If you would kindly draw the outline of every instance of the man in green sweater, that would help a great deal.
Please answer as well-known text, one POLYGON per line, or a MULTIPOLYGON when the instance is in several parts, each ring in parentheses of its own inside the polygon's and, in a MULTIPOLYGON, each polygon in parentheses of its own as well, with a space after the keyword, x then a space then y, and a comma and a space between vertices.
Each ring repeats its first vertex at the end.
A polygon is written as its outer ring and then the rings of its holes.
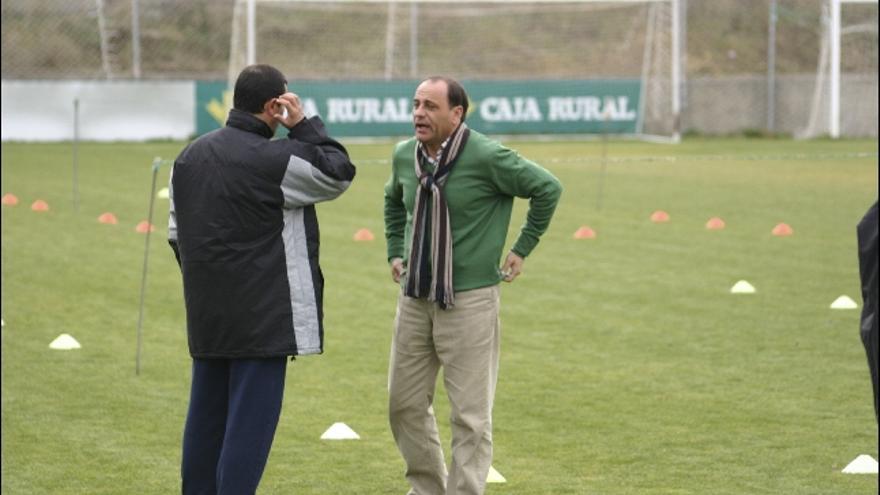
POLYGON ((478 132, 470 130, 465 123, 469 98, 459 83, 447 77, 431 77, 417 87, 413 101, 414 138, 399 143, 394 150, 391 176, 385 187, 384 215, 388 257, 393 280, 401 284, 389 366, 389 419, 394 438, 407 465, 406 476, 411 486, 410 495, 482 494, 492 459, 492 412, 500 351, 499 281, 512 282, 522 271, 523 263, 547 229, 561 193, 561 184, 550 172, 478 132), (452 461, 447 472, 432 405, 437 375, 441 366, 451 406, 452 461), (525 224, 499 270, 515 196, 530 200, 525 224))

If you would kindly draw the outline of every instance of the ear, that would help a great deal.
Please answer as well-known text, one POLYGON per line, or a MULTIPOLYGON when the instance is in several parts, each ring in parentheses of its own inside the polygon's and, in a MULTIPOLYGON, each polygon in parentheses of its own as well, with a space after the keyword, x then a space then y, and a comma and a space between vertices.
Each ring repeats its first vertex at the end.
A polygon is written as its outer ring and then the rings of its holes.
POLYGON ((263 113, 271 117, 271 116, 275 114, 276 107, 277 103, 276 102, 276 98, 273 98, 266 101, 263 106, 263 113))
POLYGON ((463 113, 463 106, 460 105, 455 107, 452 110, 452 114, 458 124, 462 121, 463 113))

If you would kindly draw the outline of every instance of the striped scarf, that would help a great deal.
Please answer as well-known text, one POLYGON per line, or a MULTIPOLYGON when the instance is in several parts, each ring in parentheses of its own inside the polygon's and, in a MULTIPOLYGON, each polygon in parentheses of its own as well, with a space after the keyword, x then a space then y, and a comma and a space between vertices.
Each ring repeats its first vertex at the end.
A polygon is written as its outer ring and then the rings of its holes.
POLYGON ((463 121, 453 132, 446 147, 442 149, 433 173, 422 170, 423 144, 418 142, 415 151, 415 172, 420 184, 416 192, 413 216, 413 233, 406 280, 405 293, 408 297, 423 298, 437 302, 443 310, 454 306, 454 296, 452 274, 452 239, 448 208, 444 193, 444 187, 456 159, 468 140, 470 130, 463 121))

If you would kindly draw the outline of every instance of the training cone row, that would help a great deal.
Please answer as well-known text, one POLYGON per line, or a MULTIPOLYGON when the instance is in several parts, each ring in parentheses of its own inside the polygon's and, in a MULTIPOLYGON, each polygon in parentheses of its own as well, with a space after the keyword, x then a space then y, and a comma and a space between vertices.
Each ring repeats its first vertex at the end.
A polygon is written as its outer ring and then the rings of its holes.
MULTIPOLYGON (((97 219, 98 223, 116 225, 118 221, 117 217, 112 212, 104 212, 97 219)), ((48 203, 44 200, 38 199, 31 206, 31 210, 38 212, 46 212, 50 210, 48 203)), ((14 206, 19 203, 19 199, 14 194, 8 193, 3 195, 1 203, 5 206, 14 206)), ((155 231, 155 226, 145 221, 141 221, 135 228, 135 232, 142 233, 151 232, 155 231)), ((165 191, 167 198, 167 187, 165 191)))
MULTIPOLYGON (((772 235, 779 237, 790 236, 794 234, 793 228, 789 225, 785 223, 778 223, 771 231, 772 235)), ((594 239, 596 235, 595 231, 588 226, 582 226, 575 231, 573 239, 594 239)), ((711 217, 705 224, 706 230, 722 230, 726 228, 726 223, 721 217, 711 217)), ((655 223, 667 223, 672 220, 668 212, 662 210, 658 210, 651 213, 650 220, 655 223)))
MULTIPOLYGON (((830 308, 842 310, 851 309, 858 309, 858 304, 853 299, 846 295, 841 295, 830 304, 830 308)), ((729 292, 732 294, 753 294, 757 292, 757 290, 752 284, 745 280, 739 280, 730 288, 729 292)))
MULTIPOLYGON (((118 219, 112 212, 106 212, 102 214, 97 218, 98 222, 103 224, 114 225, 118 224, 118 219)), ((135 228, 135 232, 141 233, 154 232, 156 229, 155 225, 150 224, 148 221, 145 220, 138 223, 135 228)))
MULTIPOLYGON (((38 199, 31 204, 31 210, 38 212, 44 212, 49 211, 50 208, 47 202, 41 199, 38 199)), ((13 194, 7 193, 2 196, 2 202, 1 200, 3 206, 16 206, 19 202, 19 198, 13 194)))
MULTIPOLYGON (((359 440, 361 437, 349 426, 343 422, 336 422, 331 425, 320 437, 321 440, 359 440)), ((505 483, 506 479, 491 465, 487 477, 487 483, 505 483)))

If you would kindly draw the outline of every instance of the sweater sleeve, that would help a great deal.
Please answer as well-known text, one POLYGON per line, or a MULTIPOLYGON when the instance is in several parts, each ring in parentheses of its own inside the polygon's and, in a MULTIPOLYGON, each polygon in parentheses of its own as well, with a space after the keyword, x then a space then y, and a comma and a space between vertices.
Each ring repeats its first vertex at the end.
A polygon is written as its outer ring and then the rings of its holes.
POLYGON ((403 189, 396 171, 395 159, 392 159, 392 167, 391 174, 384 187, 384 218, 388 260, 395 258, 404 258, 404 240, 407 214, 403 200, 403 189))
POLYGON ((539 242, 540 237, 547 230, 563 189, 560 181, 547 170, 535 163, 521 156, 516 152, 500 145, 494 153, 493 166, 495 183, 501 192, 513 196, 529 199, 529 206, 525 222, 511 250, 520 257, 527 257, 539 242))

